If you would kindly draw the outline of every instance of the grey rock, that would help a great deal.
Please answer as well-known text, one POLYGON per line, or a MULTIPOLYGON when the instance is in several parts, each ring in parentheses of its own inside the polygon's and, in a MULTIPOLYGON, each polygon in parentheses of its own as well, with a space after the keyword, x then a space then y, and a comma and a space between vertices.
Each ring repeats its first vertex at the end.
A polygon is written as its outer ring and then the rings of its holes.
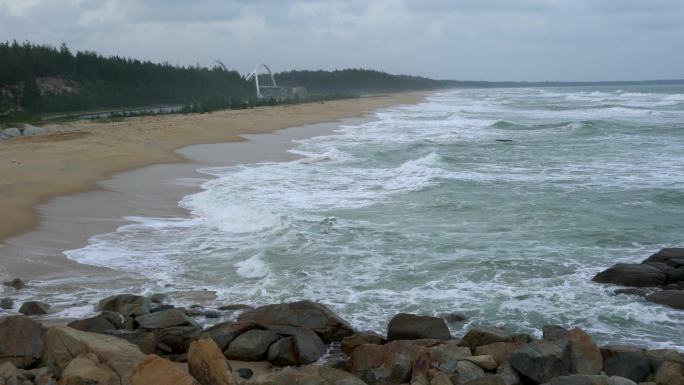
POLYGON ((618 289, 614 290, 614 294, 618 295, 622 294, 629 295, 635 295, 643 297, 647 294, 647 291, 643 290, 644 289, 632 288, 625 288, 621 289, 618 289))
POLYGON ((464 314, 460 313, 444 313, 439 315, 439 317, 443 318, 446 322, 451 323, 453 324, 462 322, 467 320, 467 318, 464 314))
POLYGON ((606 385, 637 385, 637 383, 631 380, 622 377, 616 376, 612 376, 608 378, 606 385))
POLYGON ((108 297, 100 301, 98 305, 98 311, 112 311, 117 312, 125 316, 137 316, 149 313, 150 311, 150 300, 143 296, 125 294, 121 295, 116 295, 108 297))
POLYGON ((26 315, 43 315, 47 314, 51 306, 46 303, 38 301, 28 301, 23 303, 19 310, 20 313, 26 315))
POLYGON ((157 348, 166 354, 183 354, 187 352, 189 347, 192 342, 199 339, 201 332, 201 330, 195 326, 176 326, 167 328, 155 330, 154 333, 157 340, 157 348))
POLYGON ((646 264, 631 264, 619 263, 597 274, 592 280, 599 283, 611 283, 624 286, 643 287, 654 287, 661 286, 667 283, 668 277, 666 273, 656 267, 646 264))
POLYGON ((121 330, 113 330, 105 331, 104 334, 105 334, 117 337, 127 341, 137 346, 145 354, 154 354, 157 343, 157 339, 155 333, 146 331, 142 329, 135 330, 137 331, 121 330))
POLYGON ((467 357, 472 356, 470 348, 461 346, 460 347, 456 341, 451 341, 444 343, 428 348, 428 352, 430 365, 445 373, 450 374, 455 373, 458 363, 467 357))
POLYGON ((15 127, 11 127, 6 129, 2 132, 6 135, 11 138, 19 137, 23 135, 22 134, 21 130, 15 127))
POLYGON ((648 295, 644 298, 648 301, 669 306, 676 309, 684 309, 684 290, 663 290, 648 295))
POLYGON ((455 371, 458 375, 459 383, 467 383, 474 380, 481 378, 485 376, 484 370, 478 366, 470 362, 466 361, 459 361, 456 367, 455 371))
POLYGON ((411 314, 401 313, 394 316, 390 321, 388 326, 387 341, 398 340, 433 339, 447 340, 451 338, 450 332, 443 318, 432 317, 428 316, 422 316, 411 314))
POLYGON ((249 380, 253 375, 254 374, 252 370, 248 368, 240 368, 234 371, 242 378, 249 380))
POLYGON ((154 313, 162 311, 167 310, 175 309, 176 307, 174 305, 168 304, 163 304, 150 308, 150 313, 154 313))
POLYGON ((31 367, 39 361, 41 356, 45 341, 45 330, 41 324, 28 317, 21 315, 9 316, 0 318, 0 363, 6 362, 10 362, 16 366, 22 368, 31 367))
POLYGON ((645 260, 641 263, 647 264, 658 263, 665 263, 674 267, 684 266, 684 248, 665 248, 662 249, 645 260))
POLYGON ((663 385, 684 385, 684 365, 679 362, 665 361, 659 366, 654 374, 654 380, 656 384, 663 385))
MULTIPOLYGON (((487 375, 487 376, 476 379, 463 383, 463 385, 507 385, 505 381, 501 376, 495 375, 487 375)), ((433 385, 433 383, 430 384, 433 385)))
POLYGON ((538 383, 549 382, 552 378, 570 374, 570 343, 566 341, 536 341, 522 347, 511 354, 509 359, 510 365, 524 376, 538 383))
POLYGON ((387 343, 386 339, 382 336, 376 333, 372 332, 360 332, 351 336, 343 338, 341 342, 341 349, 345 354, 350 355, 354 348, 360 345, 365 344, 372 344, 381 345, 387 343))
POLYGON ((268 360, 277 365, 304 365, 313 363, 319 360, 326 352, 326 346, 317 334, 311 330, 306 328, 299 328, 283 326, 270 326, 269 330, 281 336, 285 336, 288 341, 281 343, 282 339, 276 342, 269 348, 268 355, 268 360))
POLYGON ((14 288, 16 290, 20 290, 26 287, 26 283, 22 280, 18 278, 15 278, 9 281, 3 282, 3 285, 6 286, 14 288))
POLYGON ((14 301, 12 298, 6 297, 7 298, 2 298, 0 301, 0 308, 5 309, 5 310, 12 309, 14 306, 14 301))
POLYGON ((23 136, 31 136, 44 134, 48 132, 46 128, 29 125, 25 125, 22 132, 23 136))
POLYGON ((200 338, 209 338, 213 339, 222 351, 226 350, 231 342, 240 335, 250 330, 261 328, 256 324, 248 322, 225 322, 213 326, 203 331, 200 338))
POLYGON ((263 360, 271 345, 281 338, 279 335, 267 330, 251 330, 242 334, 232 341, 225 353, 226 357, 230 359, 249 361, 258 361, 263 360))
POLYGON ((201 315, 205 317, 206 318, 213 319, 220 318, 224 314, 219 311, 211 309, 206 309, 201 312, 201 315))
POLYGON ((293 367, 286 368, 280 371, 255 377, 246 382, 247 385, 295 385, 299 384, 316 385, 366 385, 362 380, 347 372, 323 366, 312 365, 297 368, 293 367))
POLYGON ((124 317, 118 313, 107 311, 105 311, 94 317, 74 321, 68 324, 69 327, 79 330, 97 333, 104 333, 105 331, 123 329, 124 317))
POLYGON ((171 327, 182 326, 193 326, 199 329, 199 326, 190 318, 185 315, 182 311, 175 309, 169 309, 136 317, 136 322, 142 327, 149 330, 163 329, 171 327))
POLYGON ((608 376, 617 376, 627 378, 638 383, 646 380, 646 379, 651 373, 650 362, 644 351, 623 351, 625 352, 620 352, 604 360, 604 370, 608 376))
POLYGON ((558 325, 544 325, 543 328, 543 339, 545 340, 552 341, 567 338, 568 334, 568 330, 558 325))

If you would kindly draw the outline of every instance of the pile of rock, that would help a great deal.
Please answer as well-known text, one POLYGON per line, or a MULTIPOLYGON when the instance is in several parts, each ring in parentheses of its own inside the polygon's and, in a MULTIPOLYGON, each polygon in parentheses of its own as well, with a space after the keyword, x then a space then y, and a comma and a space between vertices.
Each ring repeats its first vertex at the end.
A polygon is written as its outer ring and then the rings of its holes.
POLYGON ((0 131, 0 140, 6 140, 18 137, 25 136, 31 136, 44 134, 48 132, 48 130, 42 127, 39 127, 26 124, 22 127, 10 127, 0 131))
POLYGON ((618 263, 599 273, 592 279, 596 282, 603 283, 610 283, 639 289, 617 289, 616 294, 635 294, 645 296, 646 300, 679 309, 684 309, 684 248, 664 248, 638 264, 618 263), (657 288, 661 290, 649 292, 640 288, 657 288))
POLYGON ((539 384, 562 385, 684 385, 684 355, 674 350, 652 350, 623 346, 598 347, 589 335, 580 329, 567 330, 556 325, 543 328, 543 339, 537 340, 526 334, 513 334, 498 328, 480 326, 471 329, 461 338, 452 337, 443 318, 398 313, 389 323, 387 337, 370 332, 357 332, 344 320, 323 305, 308 301, 270 305, 244 311, 234 322, 223 322, 204 329, 181 308, 160 304, 154 306, 150 298, 136 295, 118 295, 103 299, 98 305, 100 315, 72 322, 67 326, 45 327, 27 316, 19 315, 0 318, 0 384, 33 384, 200 385, 296 385, 374 385, 389 384, 436 385, 516 385, 539 384))

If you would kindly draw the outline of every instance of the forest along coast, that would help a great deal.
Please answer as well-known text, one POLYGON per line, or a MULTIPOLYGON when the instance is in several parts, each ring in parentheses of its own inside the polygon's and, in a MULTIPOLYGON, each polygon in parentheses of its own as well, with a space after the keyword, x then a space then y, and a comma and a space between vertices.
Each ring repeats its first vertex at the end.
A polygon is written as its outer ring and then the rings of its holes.
MULTIPOLYGON (((299 383, 341 385, 365 384, 460 385, 514 385, 537 384, 566 385, 676 385, 684 383, 684 353, 671 349, 650 349, 644 346, 598 345, 582 328, 544 325, 541 338, 488 325, 473 326, 462 336, 452 336, 448 324, 464 322, 466 318, 457 312, 437 317, 403 313, 394 315, 389 321, 386 335, 358 330, 323 304, 310 301, 274 304, 255 308, 242 304, 232 304, 209 309, 198 306, 180 307, 167 302, 164 294, 149 295, 121 294, 103 298, 95 307, 99 314, 63 325, 45 326, 35 317, 49 312, 49 304, 33 301, 22 304, 17 315, 0 318, 0 380, 4 384, 86 384, 90 383, 132 385, 198 384, 205 385, 245 384, 274 385, 299 383), (231 321, 214 322, 228 313, 231 321)), ((616 282, 627 276, 630 281, 620 283, 653 286, 653 270, 617 265, 598 275, 595 280, 616 282)), ((645 262, 656 263, 671 276, 681 273, 684 249, 663 249, 645 262)), ((15 290, 22 290, 26 284, 19 279, 4 283, 15 290)), ((12 299, 2 299, 2 307, 13 307, 12 299)))

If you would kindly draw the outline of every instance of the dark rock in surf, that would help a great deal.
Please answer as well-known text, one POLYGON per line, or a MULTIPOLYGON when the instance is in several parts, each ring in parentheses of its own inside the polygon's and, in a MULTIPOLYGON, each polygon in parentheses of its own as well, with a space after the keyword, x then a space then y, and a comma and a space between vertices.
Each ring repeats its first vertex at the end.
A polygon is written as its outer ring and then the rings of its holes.
POLYGON ((663 290, 648 295, 644 298, 648 301, 669 306, 676 309, 680 309, 684 310, 684 290, 663 290))
POLYGON ((3 282, 4 287, 5 286, 14 288, 16 290, 20 290, 26 287, 26 283, 22 280, 18 278, 16 278, 9 281, 3 282))
POLYGON ((232 305, 227 305, 219 306, 217 309, 221 311, 226 311, 245 310, 254 309, 254 307, 249 305, 243 304, 230 304, 232 305))
POLYGON ((440 314, 439 317, 443 318, 446 322, 454 324, 457 323, 463 322, 467 320, 467 318, 464 314, 460 313, 443 313, 445 314, 440 314))
POLYGON ((496 139, 497 142, 507 143, 511 143, 514 141, 510 139, 496 139))
POLYGON ((28 301, 23 303, 19 310, 20 313, 26 315, 43 315, 47 314, 51 306, 46 303, 38 301, 28 301))
POLYGON ((328 343, 341 341, 342 338, 352 335, 354 331, 350 324, 335 314, 324 305, 310 301, 299 301, 299 302, 268 305, 251 310, 246 311, 238 316, 238 321, 243 322, 252 322, 263 326, 268 325, 278 325, 309 328, 318 334, 324 342, 328 343))
POLYGON ((389 322, 387 336, 387 341, 398 340, 434 339, 447 340, 451 338, 450 332, 443 318, 415 315, 413 314, 401 313, 394 316, 389 322))
POLYGON ((594 282, 603 283, 611 283, 624 286, 645 287, 656 287, 664 285, 667 281, 667 275, 661 270, 653 266, 645 264, 629 264, 619 263, 597 274, 593 279, 594 282))
POLYGON ((114 295, 101 300, 98 305, 98 311, 113 311, 121 314, 125 316, 137 316, 150 313, 150 301, 147 297, 127 294, 121 295, 114 295))
POLYGON ((0 301, 0 308, 6 310, 12 309, 14 306, 14 301, 12 298, 6 297, 7 298, 2 298, 0 301))
POLYGON ((79 330, 97 333, 103 333, 107 331, 122 329, 124 328, 124 317, 118 313, 107 311, 105 311, 94 317, 74 321, 68 324, 69 327, 79 330))
POLYGON ((646 296, 647 292, 645 290, 636 288, 625 288, 623 289, 618 289, 614 290, 614 294, 617 295, 623 294, 628 295, 634 295, 643 297, 646 296))

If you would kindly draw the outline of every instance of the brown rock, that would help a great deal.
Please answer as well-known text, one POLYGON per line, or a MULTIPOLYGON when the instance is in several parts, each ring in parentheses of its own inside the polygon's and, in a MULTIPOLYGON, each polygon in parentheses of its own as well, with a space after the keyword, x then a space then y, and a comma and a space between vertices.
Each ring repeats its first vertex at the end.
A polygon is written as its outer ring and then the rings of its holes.
POLYGON ((110 385, 119 385, 120 381, 116 373, 105 365, 101 364, 97 356, 91 353, 76 356, 64 369, 60 378, 59 385, 82 385, 87 384, 110 385))
POLYGON ((471 348, 471 349, 475 349, 476 347, 490 344, 498 342, 513 342, 513 339, 511 335, 503 329, 483 326, 478 326, 468 331, 464 337, 462 344, 471 348))
POLYGON ((238 317, 238 321, 243 322, 253 322, 262 325, 278 325, 309 328, 318 334, 325 343, 340 341, 346 336, 351 336, 354 332, 351 326, 344 320, 335 314, 325 306, 321 304, 308 301, 301 301, 299 302, 269 305, 246 311, 238 317))
POLYGON ((476 365, 485 370, 495 370, 498 365, 492 356, 488 355, 478 355, 474 356, 466 357, 463 359, 476 365))
POLYGON ((155 355, 148 355, 135 369, 130 378, 131 385, 202 385, 197 381, 192 376, 181 369, 175 364, 167 360, 155 355))
POLYGON ((268 352, 268 360, 279 366, 288 365, 304 365, 313 363, 319 360, 326 352, 326 346, 317 334, 310 329, 306 328, 299 328, 284 326, 269 326, 269 330, 281 336, 285 337, 271 345, 268 352), (281 343, 282 339, 287 339, 288 341, 281 343))
POLYGON ((458 345, 457 341, 451 341, 440 344, 427 348, 429 364, 443 372, 449 374, 455 373, 459 361, 471 356, 471 352, 470 348, 461 346, 458 345))
POLYGON ((684 365, 678 362, 666 361, 661 364, 657 369, 654 375, 654 379, 657 385, 684 385, 684 365))
POLYGON ((0 299, 0 308, 6 310, 12 309, 14 306, 14 300, 11 298, 8 297, 0 299))
POLYGON ((3 282, 3 285, 6 286, 14 288, 16 290, 20 290, 26 287, 26 283, 22 280, 18 278, 16 278, 9 281, 3 282))
POLYGON ((144 329, 139 329, 135 331, 123 330, 111 330, 104 333, 124 340, 134 344, 145 354, 151 354, 155 353, 157 342, 156 335, 152 332, 145 331, 144 329))
POLYGON ((491 355, 496 362, 499 366, 507 362, 511 353, 519 348, 521 344, 509 342, 497 342, 491 344, 479 346, 475 348, 474 353, 476 355, 491 355))
POLYGON ((47 314, 51 306, 46 303, 38 301, 28 301, 23 303, 19 310, 20 313, 26 315, 43 315, 47 314))
POLYGON ((107 311, 105 311, 94 317, 74 321, 68 324, 69 327, 79 330, 97 333, 104 333, 105 331, 121 329, 123 328, 124 317, 118 313, 107 311))
POLYGON ((9 316, 0 318, 0 363, 9 362, 20 368, 25 368, 33 366, 40 360, 45 340, 45 330, 41 324, 28 317, 21 315, 9 316))
POLYGON ((183 354, 188 351, 190 343, 199 339, 201 333, 200 329, 194 326, 177 326, 155 331, 157 342, 157 348, 161 351, 167 354, 183 354))
POLYGON ((135 317, 136 322, 142 327, 149 330, 166 329, 166 328, 182 326, 193 326, 199 329, 200 328, 195 321, 188 317, 181 311, 177 309, 170 309, 143 315, 135 317))
POLYGON ((578 327, 567 331, 567 338, 570 343, 570 353, 571 373, 591 375, 599 374, 603 367, 603 360, 601 352, 599 348, 593 340, 591 336, 578 327))
POLYGON ((83 354, 93 353, 101 363, 114 371, 120 379, 120 385, 128 385, 130 376, 134 369, 145 357, 136 346, 118 338, 105 335, 79 331, 65 326, 55 326, 48 329, 46 336, 42 360, 42 364, 52 370, 59 377, 69 363, 76 357, 83 354))
POLYGON ((247 385, 296 385, 300 384, 315 385, 366 385, 362 380, 349 373, 339 370, 323 366, 310 365, 298 368, 289 367, 277 372, 263 375, 253 378, 246 382, 247 385))
POLYGON ((401 313, 394 316, 389 322, 387 338, 389 341, 396 340, 434 339, 448 340, 452 337, 444 319, 435 317, 414 315, 414 314, 401 313))
POLYGON ((261 328, 257 324, 249 322, 226 322, 217 324, 203 331, 200 338, 209 338, 213 339, 222 351, 226 350, 231 342, 240 335, 250 330, 261 328))
POLYGON ((280 339, 281 337, 271 331, 265 330, 251 330, 242 334, 232 341, 225 353, 226 357, 230 359, 235 359, 249 361, 260 361, 264 359, 271 345, 280 339))
POLYGON ((373 332, 360 332, 348 337, 344 337, 341 342, 341 350, 348 355, 350 355, 354 349, 356 347, 363 344, 371 344, 382 345, 387 342, 385 338, 378 334, 373 332))
POLYGON ((384 345, 379 345, 367 344, 358 346, 352 353, 348 361, 348 368, 350 372, 370 385, 386 383, 386 382, 398 384, 409 382, 411 380, 413 367, 420 353, 426 351, 425 347, 410 341, 391 341, 384 345))
POLYGON ((648 301, 668 306, 677 309, 684 309, 684 290, 662 290, 657 292, 646 295, 645 299, 648 301))
POLYGON ((526 377, 538 383, 549 382, 553 377, 564 376, 570 374, 570 342, 563 340, 557 341, 536 341, 523 346, 510 355, 509 362, 513 368, 526 377))
POLYGON ((136 295, 125 294, 121 295, 114 295, 101 300, 98 305, 98 311, 113 311, 121 314, 124 316, 137 316, 149 313, 150 309, 150 300, 146 297, 136 295))
POLYGON ((202 339, 191 343, 188 354, 188 365, 190 374, 199 382, 203 385, 234 385, 235 382, 231 374, 231 368, 222 352, 212 339, 202 339))

